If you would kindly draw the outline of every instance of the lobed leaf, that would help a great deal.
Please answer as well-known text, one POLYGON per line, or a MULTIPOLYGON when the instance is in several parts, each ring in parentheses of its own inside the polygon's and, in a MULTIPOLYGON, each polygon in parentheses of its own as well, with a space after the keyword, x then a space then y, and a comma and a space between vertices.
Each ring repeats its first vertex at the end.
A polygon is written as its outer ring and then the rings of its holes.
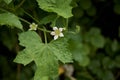
POLYGON ((50 44, 52 50, 54 51, 54 55, 58 58, 57 59, 64 63, 73 62, 72 59, 72 55, 70 51, 68 50, 67 45, 68 47, 67 39, 63 38, 58 40, 57 40, 53 42, 51 42, 51 46, 50 44))
POLYGON ((11 13, 1 13, 0 16, 0 25, 8 25, 12 27, 10 28, 16 27, 20 29, 22 29, 22 25, 21 22, 20 22, 18 17, 11 13))
POLYGON ((68 18, 72 16, 71 10, 72 12, 72 7, 70 6, 71 0, 37 0, 39 7, 44 10, 50 12, 54 12, 61 16, 65 18, 68 18))
POLYGON ((12 0, 11 0, 3 0, 8 4, 12 2, 12 0))
POLYGON ((71 53, 67 50, 66 46, 67 45, 63 44, 67 42, 63 42, 63 40, 54 41, 47 44, 42 43, 41 39, 37 34, 36 32, 32 31, 26 31, 28 32, 24 32, 20 34, 19 33, 19 37, 20 45, 21 45, 25 47, 25 49, 19 52, 19 53, 15 59, 14 62, 20 63, 26 65, 33 61, 34 61, 37 67, 37 71, 36 69, 34 80, 38 80, 41 79, 39 80, 51 79, 55 79, 58 75, 58 60, 62 61, 63 63, 72 62, 72 57, 71 53))

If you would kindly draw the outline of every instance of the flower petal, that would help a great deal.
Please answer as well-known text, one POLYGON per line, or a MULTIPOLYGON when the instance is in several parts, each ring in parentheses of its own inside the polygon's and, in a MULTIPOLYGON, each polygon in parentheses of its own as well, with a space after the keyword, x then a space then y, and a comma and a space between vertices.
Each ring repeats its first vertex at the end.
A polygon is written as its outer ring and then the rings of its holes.
POLYGON ((28 30, 37 30, 38 25, 34 23, 33 23, 29 25, 30 29, 28 30))
POLYGON ((29 30, 32 30, 30 27, 29 30))
POLYGON ((60 37, 64 37, 63 33, 60 33, 59 35, 60 37))
POLYGON ((55 35, 54 38, 54 40, 58 39, 58 35, 55 35))
POLYGON ((35 27, 37 28, 38 26, 36 23, 35 27))
POLYGON ((58 28, 57 27, 53 27, 53 30, 58 30, 58 28))
POLYGON ((55 32, 53 31, 49 34, 54 35, 55 35, 55 32))
POLYGON ((64 28, 59 28, 59 32, 60 30, 62 33, 63 29, 64 28))
POLYGON ((32 26, 30 23, 29 27, 31 28, 32 26))
POLYGON ((36 28, 33 29, 36 30, 37 30, 37 26, 36 28))

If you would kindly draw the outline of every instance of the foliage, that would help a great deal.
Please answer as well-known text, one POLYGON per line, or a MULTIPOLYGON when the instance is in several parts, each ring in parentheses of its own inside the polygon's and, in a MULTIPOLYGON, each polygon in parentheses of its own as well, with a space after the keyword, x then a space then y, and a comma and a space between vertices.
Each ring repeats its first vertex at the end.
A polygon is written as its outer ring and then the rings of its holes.
MULTIPOLYGON (((120 68, 120 54, 119 56, 120 48, 120 44, 118 39, 112 39, 103 35, 101 29, 103 29, 94 23, 100 15, 97 6, 95 6, 92 0, 0 0, 0 42, 9 49, 9 52, 15 52, 13 53, 7 54, 4 56, 0 54, 0 66, 2 74, 2 78, 0 74, 0 78, 3 80, 16 80, 59 80, 59 68, 67 64, 72 64, 74 67, 76 73, 72 76, 78 80, 117 80, 119 77, 119 71, 116 70, 120 68), (60 37, 55 40, 51 34, 52 30, 55 26, 58 27, 59 31, 55 33, 59 36, 61 31, 64 37, 60 37), (30 25, 32 25, 32 23, 36 24, 35 29, 30 29, 30 25), (12 73, 7 77, 8 72, 12 73), (62 31, 59 29, 65 29, 62 31), (10 58, 9 55, 13 55, 10 58), (10 60, 10 64, 9 62, 8 58, 10 60), (17 74, 16 72, 17 69, 17 74)), ((114 0, 113 10, 116 15, 120 14, 120 0, 114 0)), ((72 75, 69 76, 65 75, 64 79, 66 80, 71 79, 72 75)), ((103 3, 108 2, 104 0, 103 3)), ((66 70, 62 71, 65 72, 66 70)))

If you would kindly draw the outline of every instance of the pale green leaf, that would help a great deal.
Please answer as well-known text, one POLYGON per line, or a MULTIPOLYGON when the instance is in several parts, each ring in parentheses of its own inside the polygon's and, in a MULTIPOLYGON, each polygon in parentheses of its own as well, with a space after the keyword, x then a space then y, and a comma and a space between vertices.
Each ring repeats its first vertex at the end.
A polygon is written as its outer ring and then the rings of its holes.
POLYGON ((33 55, 32 52, 26 50, 22 50, 24 51, 19 52, 17 56, 14 60, 14 62, 15 62, 26 65, 33 61, 34 57, 34 53, 33 55))
POLYGON ((41 55, 37 55, 35 59, 36 64, 37 66, 37 70, 35 74, 34 80, 44 80, 45 78, 46 76, 46 78, 55 79, 58 75, 58 61, 57 61, 55 56, 53 55, 53 51, 50 50, 50 47, 49 47, 45 45, 43 46, 45 47, 44 50, 40 53, 43 53, 41 55))
POLYGON ((54 51, 54 54, 58 59, 59 60, 64 63, 73 62, 72 59, 72 55, 70 51, 68 50, 68 46, 67 39, 62 38, 62 39, 57 40, 53 42, 51 42, 51 46, 50 44, 52 50, 54 51), (52 48, 52 46, 53 46, 53 47, 52 48))
POLYGON ((11 0, 3 0, 8 4, 13 1, 11 0))
POLYGON ((0 25, 8 25, 12 27, 10 28, 16 27, 20 29, 22 29, 22 25, 21 22, 20 22, 18 17, 11 13, 1 13, 0 16, 0 25))
POLYGON ((70 6, 71 0, 37 0, 38 3, 40 8, 46 11, 50 12, 54 12, 61 16, 65 18, 68 18, 72 16, 71 10, 72 12, 72 7, 70 6))
POLYGON ((37 34, 35 33, 37 32, 31 31, 26 31, 28 32, 24 32, 20 34, 19 35, 20 45, 25 46, 29 48, 32 48, 34 45, 34 48, 37 48, 39 42, 40 44, 41 42, 41 46, 42 44, 43 46, 42 41, 39 35, 37 34))
POLYGON ((14 61, 15 62, 20 63, 26 65, 30 63, 32 61, 34 61, 37 67, 37 70, 35 74, 34 80, 40 80, 38 79, 43 80, 48 78, 52 79, 55 79, 58 75, 58 60, 60 60, 65 63, 67 62, 71 62, 72 60, 72 56, 67 49, 65 44, 64 43, 66 42, 63 43, 63 39, 62 42, 60 39, 60 41, 58 40, 51 42, 47 44, 42 43, 41 39, 36 32, 32 31, 26 31, 28 32, 24 32, 20 34, 19 33, 19 37, 20 45, 24 46, 25 48, 24 50, 20 51, 14 61), (64 44, 60 44, 62 43, 64 44))
POLYGON ((19 53, 18 54, 14 61, 18 63, 20 63, 26 65, 31 62, 31 61, 35 59, 35 53, 39 52, 37 51, 41 49, 38 48, 42 48, 43 44, 39 36, 33 31, 26 31, 28 32, 24 32, 20 34, 19 33, 19 37, 20 45, 21 45, 27 48, 24 49, 24 50, 19 53))

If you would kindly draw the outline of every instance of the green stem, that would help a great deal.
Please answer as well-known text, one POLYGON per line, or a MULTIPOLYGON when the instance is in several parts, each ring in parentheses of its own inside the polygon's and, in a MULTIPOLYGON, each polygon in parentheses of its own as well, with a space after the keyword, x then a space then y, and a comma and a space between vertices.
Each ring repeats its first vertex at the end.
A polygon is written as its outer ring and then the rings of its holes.
MULTIPOLYGON (((44 29, 38 27, 38 29, 44 32, 46 32, 50 33, 51 31, 44 29)), ((20 20, 30 25, 31 23, 24 19, 19 17, 20 20)))
POLYGON ((45 29, 39 28, 38 26, 38 29, 44 32, 44 31, 49 33, 52 32, 45 29))
POLYGON ((24 19, 19 17, 20 20, 30 25, 31 23, 24 19))
POLYGON ((66 20, 66 24, 65 27, 67 31, 68 29, 68 17, 66 20))
MULTIPOLYGON (((47 37, 46 32, 44 31, 44 36, 45 40, 45 44, 47 44, 47 37)), ((47 29, 44 27, 44 30, 45 30, 47 29)))
POLYGON ((6 12, 10 12, 2 8, 0 8, 0 10, 6 12))
POLYGON ((23 10, 25 14, 26 14, 30 17, 35 21, 38 23, 41 23, 31 15, 25 11, 23 10))
POLYGON ((22 6, 22 4, 26 1, 24 0, 23 0, 19 3, 21 4, 18 4, 15 8, 15 10, 22 6))
POLYGON ((19 80, 20 80, 20 78, 21 66, 20 64, 17 64, 17 74, 16 79, 19 80))
POLYGON ((55 26, 56 22, 56 20, 61 16, 57 15, 58 16, 54 19, 52 27, 53 26, 55 26))

